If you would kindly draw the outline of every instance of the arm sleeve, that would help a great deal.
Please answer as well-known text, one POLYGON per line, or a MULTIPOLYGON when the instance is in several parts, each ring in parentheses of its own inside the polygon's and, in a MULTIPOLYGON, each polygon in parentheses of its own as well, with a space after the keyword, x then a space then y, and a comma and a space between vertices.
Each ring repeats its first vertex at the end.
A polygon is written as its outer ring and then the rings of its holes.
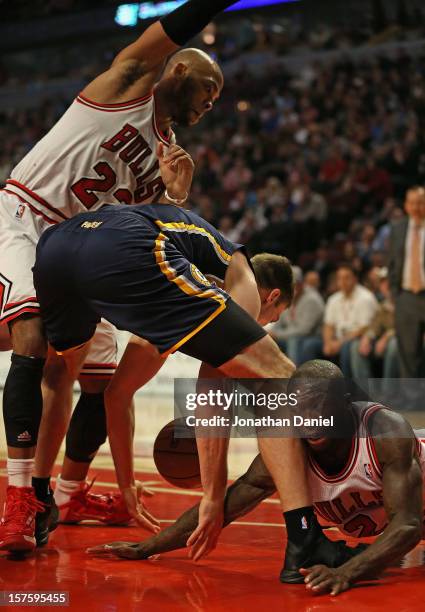
POLYGON ((216 15, 228 7, 235 3, 235 0, 190 0, 174 11, 163 17, 160 22, 167 36, 177 45, 182 46, 203 30, 214 17, 216 15))

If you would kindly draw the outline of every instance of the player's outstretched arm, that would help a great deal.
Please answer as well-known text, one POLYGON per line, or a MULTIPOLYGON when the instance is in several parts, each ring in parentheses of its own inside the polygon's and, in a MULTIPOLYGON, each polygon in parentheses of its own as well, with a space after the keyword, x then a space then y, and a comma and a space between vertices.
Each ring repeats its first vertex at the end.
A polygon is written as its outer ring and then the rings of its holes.
POLYGON ((118 54, 109 70, 99 76, 86 87, 83 93, 91 99, 99 103, 109 103, 118 102, 129 98, 125 95, 131 87, 131 97, 139 97, 149 93, 162 68, 164 60, 171 54, 183 46, 206 27, 215 16, 229 6, 234 4, 235 0, 190 0, 147 28, 136 41, 124 49, 118 54))
POLYGON ((185 45, 195 36, 203 30, 214 17, 228 7, 235 3, 235 0, 190 0, 152 25, 133 43, 121 51, 115 59, 114 64, 127 60, 136 60, 143 63, 148 71, 164 61, 168 55, 185 45))
MULTIPOLYGON (((96 554, 110 554, 131 559, 146 559, 151 556, 185 547, 187 540, 198 524, 198 517, 199 503, 185 512, 176 522, 159 533, 139 543, 116 542, 87 550, 96 554)), ((263 500, 272 495, 275 491, 274 483, 259 454, 253 461, 246 473, 232 484, 227 491, 224 503, 224 517, 223 526, 226 526, 238 518, 245 515, 253 509, 263 500)))
POLYGON ((133 460, 134 413, 131 407, 134 393, 154 376, 166 361, 150 343, 140 338, 133 336, 130 340, 118 367, 107 388, 104 395, 108 434, 118 482, 124 501, 129 512, 139 525, 155 532, 158 527, 158 522, 149 513, 142 502, 140 495, 141 489, 140 484, 135 482, 133 460))
POLYGON ((387 411, 379 411, 373 418, 373 427, 378 433, 373 436, 377 455, 383 471, 383 496, 385 509, 389 520, 387 528, 368 549, 337 569, 331 569, 320 565, 300 571, 306 576, 305 580, 307 587, 315 592, 330 591, 333 596, 348 589, 354 582, 376 576, 388 566, 401 558, 419 542, 422 536, 422 517, 423 513, 422 488, 422 472, 417 458, 414 434, 410 426, 401 415, 387 411))

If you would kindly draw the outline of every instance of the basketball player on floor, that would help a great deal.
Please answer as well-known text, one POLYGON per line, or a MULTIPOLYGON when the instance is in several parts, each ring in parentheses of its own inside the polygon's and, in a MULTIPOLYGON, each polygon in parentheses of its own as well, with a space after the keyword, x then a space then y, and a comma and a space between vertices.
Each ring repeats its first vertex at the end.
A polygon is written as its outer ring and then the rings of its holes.
MULTIPOLYGON (((31 271, 34 262, 36 242, 45 229, 86 210, 97 210, 105 204, 139 204, 160 200, 183 204, 189 194, 180 192, 165 193, 157 157, 158 143, 167 150, 170 164, 186 154, 175 145, 171 124, 193 126, 211 109, 223 86, 223 76, 217 64, 201 51, 188 49, 176 53, 168 63, 158 83, 166 59, 205 27, 215 15, 234 2, 227 0, 190 0, 186 4, 152 25, 132 44, 119 53, 110 68, 90 83, 76 99, 60 120, 15 168, 0 195, 0 322, 9 324, 13 349, 11 366, 6 380, 3 399, 3 411, 8 449, 8 486, 5 510, 1 524, 0 547, 9 550, 31 550, 34 546, 35 515, 38 510, 36 539, 39 545, 46 543, 48 538, 47 515, 39 501, 52 504, 49 475, 68 424, 71 407, 72 382, 62 361, 51 352, 45 368, 47 351, 31 271), (31 481, 37 439, 43 404, 40 387, 44 369, 44 411, 58 422, 48 438, 42 427, 39 446, 44 454, 36 458, 35 478, 31 481)), ((116 340, 110 324, 101 323, 80 377, 82 393, 74 414, 67 442, 66 461, 57 487, 59 504, 65 502, 84 480, 92 456, 105 438, 103 391, 116 365, 116 340), (81 431, 91 431, 91 439, 81 443, 81 431)))
MULTIPOLYGON (((193 213, 172 205, 151 204, 142 206, 106 206, 96 212, 82 214, 46 230, 38 242, 34 272, 34 281, 47 338, 51 346, 63 355, 72 377, 78 376, 101 316, 119 328, 131 332, 149 344, 152 357, 146 368, 158 368, 168 355, 178 350, 202 361, 231 377, 258 378, 288 378, 295 368, 257 321, 261 305, 256 280, 243 246, 229 242, 215 228, 193 213), (224 290, 207 280, 205 274, 224 280, 224 290)), ((330 542, 323 534, 315 518, 306 477, 303 445, 300 439, 261 437, 259 441, 260 451, 279 492, 288 530, 288 544, 282 579, 291 583, 306 559, 334 566, 352 556, 352 550, 343 544, 330 542)), ((223 525, 223 504, 227 481, 227 460, 228 438, 224 436, 197 439, 203 494, 199 514, 198 526, 189 540, 193 558, 202 558, 214 548, 223 525)), ((130 410, 122 410, 116 414, 107 407, 108 434, 119 486, 128 507, 135 507, 139 523, 155 531, 157 524, 138 498, 134 476, 132 446, 134 421, 130 410)), ((274 389, 280 382, 264 380, 263 385, 272 384, 274 389)), ((145 366, 137 362, 136 369, 145 366)))
MULTIPOLYGON (((330 591, 334 596, 346 590, 357 581, 374 577, 413 548, 423 536, 423 518, 425 505, 422 486, 425 463, 425 431, 413 432, 406 420, 400 415, 379 404, 353 401, 341 390, 342 372, 331 362, 316 360, 307 362, 298 368, 291 379, 303 390, 297 409, 299 414, 307 414, 340 417, 347 425, 352 434, 340 439, 318 438, 306 439, 308 458, 308 476, 316 512, 326 524, 337 526, 343 533, 353 537, 379 536, 373 544, 353 559, 334 569, 308 561, 299 575, 299 580, 315 593, 330 591), (330 381, 328 386, 323 386, 323 381, 330 381)), ((150 556, 184 547, 197 525, 199 506, 195 506, 183 514, 174 524, 153 537, 139 543, 117 542, 93 548, 91 552, 102 554, 108 553, 131 559, 145 559, 150 556)), ((246 514, 276 491, 273 481, 259 454, 245 474, 228 488, 225 499, 224 526, 246 514)))

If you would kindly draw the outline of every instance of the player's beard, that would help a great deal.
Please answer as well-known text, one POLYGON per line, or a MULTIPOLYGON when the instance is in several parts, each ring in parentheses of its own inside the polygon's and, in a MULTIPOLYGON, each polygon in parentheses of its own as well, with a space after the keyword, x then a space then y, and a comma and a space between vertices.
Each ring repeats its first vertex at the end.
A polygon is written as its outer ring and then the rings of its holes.
POLYGON ((191 110, 193 110, 196 103, 194 102, 198 88, 196 80, 190 76, 187 76, 183 79, 179 79, 174 92, 174 101, 172 113, 172 117, 174 122, 179 125, 186 126, 186 127, 191 125, 191 110))

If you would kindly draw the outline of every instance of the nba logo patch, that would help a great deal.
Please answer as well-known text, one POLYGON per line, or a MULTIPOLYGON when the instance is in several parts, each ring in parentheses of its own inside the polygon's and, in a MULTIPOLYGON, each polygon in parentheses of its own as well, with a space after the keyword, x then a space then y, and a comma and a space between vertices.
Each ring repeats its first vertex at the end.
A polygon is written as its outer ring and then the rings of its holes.
POLYGON ((304 530, 308 529, 308 525, 307 520, 305 516, 302 516, 301 522, 301 526, 303 530, 304 530))
POLYGON ((19 219, 20 219, 23 217, 25 210, 25 205, 23 204, 18 204, 18 205, 15 212, 15 217, 19 219))
POLYGON ((364 464, 364 468, 366 477, 371 480, 373 479, 372 470, 371 471, 371 466, 368 462, 368 464, 364 464))

